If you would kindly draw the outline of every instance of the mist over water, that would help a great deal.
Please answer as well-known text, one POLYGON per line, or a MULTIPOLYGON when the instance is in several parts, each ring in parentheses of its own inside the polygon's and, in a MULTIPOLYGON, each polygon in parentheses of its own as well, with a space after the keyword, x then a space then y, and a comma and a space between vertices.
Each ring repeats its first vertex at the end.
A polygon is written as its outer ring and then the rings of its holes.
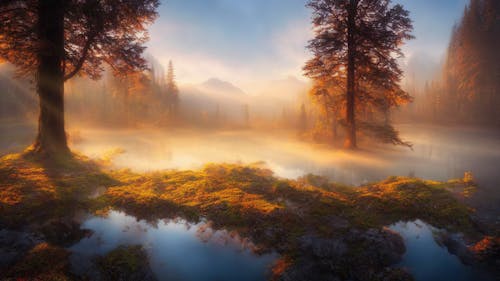
MULTIPOLYGON (((362 142, 360 151, 348 151, 321 144, 316 144, 299 140, 293 131, 215 130, 171 129, 131 129, 115 130, 72 127, 68 129, 72 149, 87 156, 97 159, 105 157, 112 159, 112 165, 116 168, 128 168, 137 172, 171 169, 195 169, 203 167, 207 163, 230 163, 253 164, 258 162, 272 170, 276 176, 287 178, 296 178, 311 173, 327 177, 336 182, 353 185, 357 185, 383 179, 389 176, 412 176, 425 179, 444 180, 463 177, 464 172, 470 171, 482 188, 486 188, 494 191, 500 182, 497 175, 500 158, 500 132, 485 129, 406 124, 397 126, 403 138, 413 143, 413 151, 407 148, 388 145, 377 145, 362 142)), ((31 143, 35 133, 34 128, 27 125, 12 124, 0 126, 0 131, 3 137, 0 146, 0 153, 19 152, 31 143)))
MULTIPOLYGON (((222 130, 178 129, 167 128, 133 129, 100 129, 71 126, 68 130, 72 149, 91 158, 98 159, 107 158, 111 159, 112 168, 126 168, 139 172, 172 169, 198 169, 209 163, 229 163, 252 164, 259 163, 262 167, 271 169, 277 177, 294 179, 309 173, 324 176, 335 182, 351 185, 359 185, 384 179, 390 176, 408 176, 441 181, 463 177, 465 172, 472 172, 474 179, 479 185, 479 189, 474 199, 478 208, 487 210, 493 221, 498 221, 500 194, 500 179, 497 174, 500 161, 500 132, 486 129, 434 126, 427 125, 404 124, 397 126, 403 138, 414 143, 413 150, 407 148, 361 142, 359 151, 350 151, 299 140, 293 131, 222 130)), ((4 125, 0 129, 3 137, 0 143, 2 153, 21 151, 33 140, 35 132, 35 127, 24 125, 4 125)))
POLYGON ((480 182, 489 186, 495 182, 496 163, 500 158, 500 134, 478 129, 458 129, 428 126, 400 125, 402 135, 414 144, 413 151, 406 148, 366 144, 362 144, 362 150, 354 152, 336 149, 329 146, 303 142, 293 137, 293 132, 284 134, 256 132, 250 130, 228 131, 197 131, 177 129, 173 130, 120 130, 114 131, 78 129, 79 140, 72 146, 78 151, 88 156, 97 158, 115 152, 112 162, 118 168, 129 168, 136 171, 150 171, 166 169, 193 169, 202 167, 205 163, 216 162, 248 164, 262 162, 263 166, 272 169, 278 177, 295 178, 311 173, 328 177, 335 181, 347 184, 357 185, 382 179, 392 175, 421 177, 425 179, 446 180, 463 176, 465 171, 471 171, 480 182))
MULTIPOLYGON (((414 143, 413 150, 403 147, 362 143, 360 151, 349 151, 325 145, 298 140, 294 131, 218 130, 170 129, 130 129, 116 130, 70 127, 68 131, 72 149, 82 154, 95 159, 110 157, 113 168, 127 168, 138 172, 171 169, 195 169, 203 167, 207 163, 232 163, 251 164, 258 163, 274 172, 276 176, 287 178, 295 178, 311 173, 327 177, 336 182, 352 185, 358 185, 383 179, 389 176, 412 176, 425 179, 444 180, 463 177, 464 172, 471 171, 482 189, 486 189, 497 194, 500 181, 497 175, 500 158, 500 132, 485 129, 405 124, 397 126, 403 138, 414 143)), ((0 126, 0 130, 3 136, 0 146, 0 153, 17 152, 28 146, 34 137, 35 130, 29 125, 10 124, 0 126)))
POLYGON ((0 49, 0 157, 13 153, 31 152, 2 158, 0 173, 0 275, 16 279, 47 279, 51 273, 97 281, 113 271, 140 273, 135 256, 131 270, 99 261, 113 258, 113 250, 125 246, 140 246, 145 268, 159 280, 212 281, 255 280, 272 280, 335 279, 398 279, 402 273, 387 266, 404 267, 418 281, 459 280, 490 280, 485 271, 497 264, 500 227, 500 71, 500 0, 343 1, 301 0, 275 1, 261 0, 239 1, 121 1, 111 10, 104 1, 74 1, 63 10, 57 1, 1 1, 0 49), (222 173, 153 173, 170 170, 199 170, 212 163, 250 165, 270 170, 278 179, 298 179, 313 173, 340 185, 325 192, 322 184, 269 180, 267 170, 248 177, 236 169, 222 173), (406 249, 399 265, 393 262, 405 250, 397 237, 381 227, 388 227, 402 236, 406 249), (141 181, 127 173, 109 171, 126 168, 140 175, 141 181), (466 266, 462 249, 477 261, 466 266), (392 176, 410 177, 415 180, 383 181, 392 176), (452 182, 418 184, 419 179, 452 182), (148 221, 132 215, 148 213, 148 221), (172 213, 183 217, 163 219, 172 213), (409 217, 422 220, 396 221, 409 217), (61 251, 69 259, 57 257, 61 251), (97 161, 82 161, 86 156, 97 161), (198 223, 187 219, 199 217, 198 223))
POLYGON ((79 129, 77 134, 80 138, 73 145, 74 149, 90 157, 99 158, 107 154, 112 156, 112 164, 117 168, 129 168, 135 171, 153 171, 167 169, 195 169, 203 167, 207 163, 236 163, 247 164, 260 163, 262 167, 271 169, 276 176, 293 179, 310 173, 327 177, 336 182, 351 185, 359 185, 384 179, 390 176, 407 176, 440 181, 463 177, 465 172, 471 172, 479 186, 478 199, 481 203, 479 207, 498 210, 500 199, 500 180, 497 175, 500 158, 500 133, 484 129, 460 128, 412 124, 398 126, 403 137, 414 144, 413 151, 407 148, 363 143, 360 150, 354 152, 299 140, 292 132, 260 132, 249 130, 215 131, 196 131, 185 129, 152 129, 111 131, 107 130, 79 129))

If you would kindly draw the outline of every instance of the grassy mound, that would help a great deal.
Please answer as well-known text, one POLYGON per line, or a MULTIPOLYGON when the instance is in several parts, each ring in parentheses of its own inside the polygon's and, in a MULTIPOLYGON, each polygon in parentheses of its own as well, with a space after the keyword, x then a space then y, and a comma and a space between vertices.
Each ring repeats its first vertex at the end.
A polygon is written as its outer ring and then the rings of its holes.
POLYGON ((69 270, 69 260, 68 262, 69 252, 66 250, 46 243, 42 243, 37 245, 27 253, 25 257, 9 269, 4 272, 0 271, 0 275, 4 274, 5 280, 55 280, 53 281, 73 280, 73 277, 67 273, 69 270))
POLYGON ((97 263, 102 276, 103 280, 110 280, 149 281, 155 280, 149 266, 147 256, 142 247, 140 246, 120 246, 110 252, 105 256, 98 259, 97 263))
POLYGON ((85 207, 89 200, 88 198, 97 187, 110 187, 117 182, 100 170, 98 165, 83 157, 75 155, 75 158, 60 159, 56 162, 36 158, 28 154, 11 154, 0 158, 0 224, 13 227, 34 222, 38 222, 53 217, 68 216, 78 209, 85 207))
POLYGON ((254 166, 220 165, 211 164, 200 170, 194 171, 170 171, 145 174, 137 174, 126 171, 113 172, 111 176, 122 184, 108 189, 101 199, 109 206, 122 209, 141 218, 150 219, 161 217, 181 216, 190 218, 205 217, 222 226, 244 230, 252 226, 247 223, 255 222, 280 221, 289 229, 301 232, 312 229, 327 234, 328 230, 321 228, 333 216, 344 219, 355 227, 365 228, 380 227, 401 220, 422 219, 436 226, 456 231, 473 232, 473 226, 469 218, 472 210, 458 201, 452 192, 457 183, 450 184, 403 177, 392 177, 381 182, 359 187, 351 187, 331 183, 321 177, 308 175, 297 180, 285 180, 274 177, 271 171, 254 166))
MULTIPOLYGON (((353 187, 332 183, 323 177, 308 175, 296 180, 276 178, 271 171, 258 165, 210 164, 199 170, 177 171, 166 171, 140 174, 125 170, 114 171, 104 169, 94 162, 79 156, 54 163, 34 158, 28 155, 5 155, 0 162, 0 225, 15 226, 25 226, 72 215, 78 211, 104 213, 110 209, 122 210, 139 218, 154 221, 159 219, 181 217, 194 221, 204 218, 213 221, 213 227, 236 231, 242 236, 251 238, 261 250, 276 250, 285 257, 287 265, 292 262, 299 253, 299 238, 308 235, 326 238, 338 237, 352 229, 366 230, 371 228, 380 229, 397 221, 421 219, 437 227, 465 233, 471 236, 479 236, 470 217, 474 211, 459 201, 456 196, 468 196, 474 187, 471 180, 466 179, 447 182, 437 182, 404 177, 392 177, 380 182, 358 187, 353 187), (103 194, 92 196, 98 188, 104 190, 103 194)), ((100 261, 106 269, 108 263, 118 257, 128 257, 123 253, 141 254, 133 249, 118 249, 118 254, 112 252, 108 258, 100 261)))

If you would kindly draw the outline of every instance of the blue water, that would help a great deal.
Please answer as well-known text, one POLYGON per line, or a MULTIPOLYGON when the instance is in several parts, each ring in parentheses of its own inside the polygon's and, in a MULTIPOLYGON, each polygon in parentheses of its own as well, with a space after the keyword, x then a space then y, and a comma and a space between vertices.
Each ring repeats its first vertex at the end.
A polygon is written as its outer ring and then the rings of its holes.
POLYGON ((471 281, 494 280, 487 276, 483 273, 473 269, 472 267, 462 264, 458 257, 449 253, 445 247, 441 247, 434 239, 433 232, 439 230, 419 220, 411 222, 400 222, 390 226, 391 229, 397 232, 403 237, 406 247, 406 253, 404 254, 402 262, 398 265, 408 269, 416 281, 471 281))
POLYGON ((155 226, 143 221, 138 221, 133 217, 117 211, 112 211, 105 217, 92 217, 83 222, 82 228, 90 229, 94 232, 92 236, 86 238, 69 248, 73 253, 71 257, 72 268, 75 273, 82 275, 88 275, 92 279, 92 258, 98 255, 103 255, 121 245, 142 245, 148 254, 151 269, 159 280, 200 281, 210 280, 227 281, 241 280, 246 281, 268 280, 271 267, 277 258, 277 254, 256 255, 251 250, 253 244, 225 231, 214 231, 206 223, 190 224, 182 220, 159 221, 155 226))

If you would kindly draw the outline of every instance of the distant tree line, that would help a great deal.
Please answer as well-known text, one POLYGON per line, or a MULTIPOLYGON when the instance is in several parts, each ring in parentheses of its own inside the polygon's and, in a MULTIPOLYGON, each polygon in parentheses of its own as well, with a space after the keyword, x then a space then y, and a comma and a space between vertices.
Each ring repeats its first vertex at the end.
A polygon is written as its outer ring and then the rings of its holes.
POLYGON ((148 67, 147 71, 130 73, 126 75, 114 76, 109 71, 105 72, 105 77, 99 81, 92 82, 86 79, 77 79, 67 83, 67 106, 70 113, 69 120, 75 119, 79 122, 85 122, 89 125, 100 125, 118 127, 128 127, 143 124, 163 126, 178 122, 179 90, 176 83, 173 63, 170 60, 166 74, 164 68, 154 57, 148 57, 148 67))
POLYGON ((500 127, 500 0, 471 0, 465 9, 460 22, 454 26, 449 44, 445 61, 439 76, 433 81, 427 82, 423 90, 423 94, 419 102, 420 106, 413 113, 413 119, 433 122, 491 126, 500 127))

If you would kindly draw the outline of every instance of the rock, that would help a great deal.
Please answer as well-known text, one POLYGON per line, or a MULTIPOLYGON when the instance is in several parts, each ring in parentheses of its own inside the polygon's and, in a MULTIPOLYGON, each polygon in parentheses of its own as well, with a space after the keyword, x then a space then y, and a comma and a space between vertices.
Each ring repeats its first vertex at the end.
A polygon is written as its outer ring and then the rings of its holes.
POLYGON ((329 221, 329 225, 334 229, 347 229, 350 225, 350 223, 346 219, 336 216, 332 216, 328 219, 329 221))
POLYGON ((39 227, 38 231, 42 233, 47 241, 55 245, 67 247, 81 240, 82 238, 90 236, 93 233, 89 230, 83 229, 80 228, 80 224, 72 220, 64 219, 58 220, 52 220, 47 222, 40 227, 39 227))
POLYGON ((110 281, 152 281, 156 280, 153 273, 150 268, 147 255, 141 246, 135 245, 137 246, 120 246, 107 254, 106 256, 98 258, 97 263, 99 269, 103 280, 110 281))
POLYGON ((343 280, 338 276, 337 276, 335 271, 331 270, 325 270, 320 267, 319 264, 310 259, 304 258, 298 260, 294 265, 289 268, 280 276, 278 278, 279 281, 338 281, 343 280))
POLYGON ((20 259, 26 252, 42 241, 40 237, 35 234, 27 232, 9 230, 7 229, 2 229, 0 232, 0 267, 6 267, 12 264, 16 261, 20 259))
POLYGON ((387 268, 377 276, 377 280, 386 281, 413 281, 414 279, 412 275, 408 272, 405 270, 401 268, 387 268))
POLYGON ((328 239, 311 236, 304 236, 300 238, 301 243, 301 247, 303 251, 307 252, 316 258, 321 259, 338 259, 342 257, 347 251, 347 246, 342 240, 336 239, 328 239))
POLYGON ((406 250, 403 238, 398 233, 386 228, 381 229, 370 229, 364 232, 359 231, 354 229, 349 232, 347 239, 351 244, 360 246, 362 251, 359 255, 359 258, 367 259, 367 262, 382 267, 390 266, 401 261, 402 257, 406 250))
POLYGON ((406 249, 402 237, 397 233, 387 228, 381 229, 371 229, 364 231, 356 229, 352 229, 338 237, 332 238, 325 238, 312 235, 304 235, 298 239, 298 259, 282 273, 278 280, 284 281, 301 280, 318 280, 322 281, 351 280, 385 280, 389 281, 402 280, 412 280, 411 276, 403 270, 389 267, 400 261, 406 249))
POLYGON ((446 247, 449 253, 456 256, 460 259, 462 263, 467 265, 471 265, 476 261, 473 254, 464 243, 462 236, 457 234, 453 234, 443 231, 438 233, 435 237, 437 243, 446 247))

